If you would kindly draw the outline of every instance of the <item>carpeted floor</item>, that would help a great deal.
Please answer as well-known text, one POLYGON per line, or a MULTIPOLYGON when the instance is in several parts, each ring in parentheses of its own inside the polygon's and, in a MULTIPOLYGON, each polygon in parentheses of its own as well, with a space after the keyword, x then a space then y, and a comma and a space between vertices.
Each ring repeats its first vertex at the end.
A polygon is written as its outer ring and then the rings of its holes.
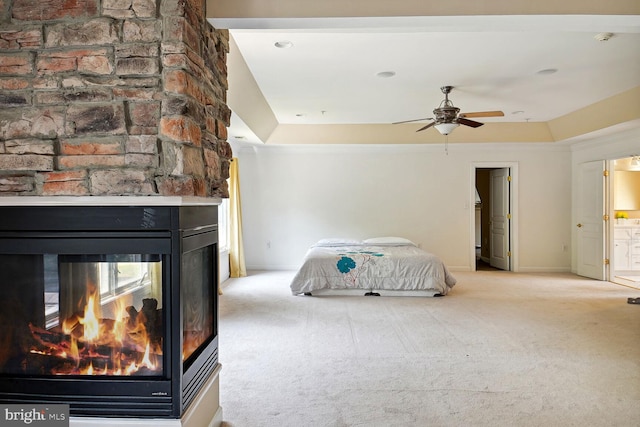
POLYGON ((640 426, 640 305, 627 304, 627 297, 640 297, 640 290, 568 275, 518 274, 504 271, 455 272, 458 283, 445 298, 391 297, 293 297, 289 291, 289 282, 295 272, 251 272, 249 277, 225 281, 220 306, 221 403, 226 427, 394 426, 640 426))

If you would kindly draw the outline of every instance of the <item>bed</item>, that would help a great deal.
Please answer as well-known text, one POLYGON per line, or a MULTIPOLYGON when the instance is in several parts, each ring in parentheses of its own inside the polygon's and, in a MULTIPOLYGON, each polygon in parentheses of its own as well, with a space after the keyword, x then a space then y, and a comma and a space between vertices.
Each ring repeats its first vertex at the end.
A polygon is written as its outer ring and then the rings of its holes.
POLYGON ((380 237, 363 240, 341 239, 322 239, 310 247, 299 270, 295 274, 290 286, 293 295, 364 295, 387 296, 446 296, 456 283, 456 279, 452 276, 443 262, 435 255, 425 251, 408 239, 397 237, 380 237))

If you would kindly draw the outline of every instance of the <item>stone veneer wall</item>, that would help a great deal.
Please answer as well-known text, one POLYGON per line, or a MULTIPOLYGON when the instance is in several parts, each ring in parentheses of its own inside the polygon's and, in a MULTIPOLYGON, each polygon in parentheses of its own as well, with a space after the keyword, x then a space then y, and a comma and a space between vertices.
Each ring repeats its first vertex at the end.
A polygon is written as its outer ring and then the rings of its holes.
POLYGON ((228 32, 213 29, 205 20, 205 0, 0 0, 0 195, 66 195, 70 196, 105 195, 142 195, 228 197, 227 183, 231 148, 226 140, 231 111, 226 107, 228 32))

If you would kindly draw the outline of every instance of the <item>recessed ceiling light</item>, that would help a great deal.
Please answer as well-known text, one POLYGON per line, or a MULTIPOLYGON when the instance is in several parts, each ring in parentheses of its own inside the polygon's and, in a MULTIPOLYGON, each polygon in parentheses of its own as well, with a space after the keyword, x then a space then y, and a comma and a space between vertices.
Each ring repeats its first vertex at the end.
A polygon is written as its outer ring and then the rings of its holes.
POLYGON ((550 68, 548 69, 544 69, 537 72, 537 74, 542 75, 548 75, 556 73, 559 70, 554 68, 550 68))
POLYGON ((384 71, 383 72, 379 72, 375 75, 378 77, 383 78, 389 78, 394 76, 397 74, 393 71, 384 71))
POLYGON ((293 47, 293 43, 287 40, 282 40, 284 41, 279 41, 274 44, 275 47, 283 49, 289 48, 293 47))
POLYGON ((517 111, 513 111, 511 114, 515 115, 522 114, 525 112, 522 110, 515 110, 517 111))

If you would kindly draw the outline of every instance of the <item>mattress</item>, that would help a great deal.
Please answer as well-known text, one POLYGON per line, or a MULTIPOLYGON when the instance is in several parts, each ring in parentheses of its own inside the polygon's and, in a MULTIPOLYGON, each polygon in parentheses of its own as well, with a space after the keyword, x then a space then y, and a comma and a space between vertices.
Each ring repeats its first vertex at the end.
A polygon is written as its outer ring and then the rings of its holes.
POLYGON ((439 257, 422 249, 407 239, 394 237, 365 239, 361 241, 346 239, 323 239, 310 247, 299 270, 295 274, 290 286, 293 295, 354 294, 385 295, 411 295, 442 296, 447 295, 456 282, 444 263, 439 257))

